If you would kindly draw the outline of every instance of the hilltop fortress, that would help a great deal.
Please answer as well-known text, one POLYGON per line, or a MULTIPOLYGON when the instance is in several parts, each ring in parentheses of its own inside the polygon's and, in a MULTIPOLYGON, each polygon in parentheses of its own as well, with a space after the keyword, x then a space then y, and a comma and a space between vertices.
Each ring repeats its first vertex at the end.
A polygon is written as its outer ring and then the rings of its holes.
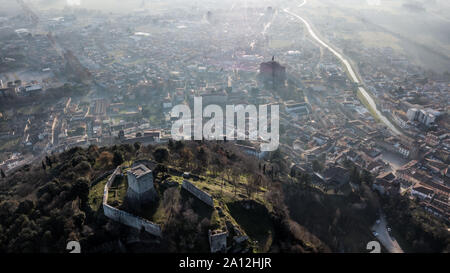
POLYGON ((150 221, 118 209, 111 206, 107 203, 108 199, 109 188, 114 180, 118 175, 122 175, 120 166, 118 166, 114 172, 110 177, 107 182, 104 189, 103 198, 103 209, 105 216, 113 220, 134 228, 140 230, 144 230, 149 233, 155 236, 161 237, 161 227, 158 225, 150 221))
MULTIPOLYGON (((108 204, 108 195, 111 190, 115 197, 117 193, 112 185, 115 180, 127 182, 128 186, 121 198, 125 198, 127 203, 141 208, 145 205, 159 199, 157 188, 155 188, 153 171, 150 169, 153 162, 135 162, 132 167, 128 169, 124 169, 119 165, 108 179, 104 188, 103 199, 103 211, 105 216, 110 219, 141 231, 144 231, 158 237, 162 237, 162 226, 151 221, 120 209, 108 204), (127 176, 126 180, 122 177, 127 176)), ((182 183, 176 182, 172 182, 173 186, 178 186, 180 190, 184 190, 205 204, 212 211, 220 212, 224 220, 228 223, 219 228, 214 228, 208 232, 208 239, 211 252, 226 252, 230 249, 235 249, 237 245, 249 239, 246 235, 237 230, 237 226, 234 226, 223 213, 223 211, 214 199, 213 196, 185 178, 186 174, 179 175, 183 177, 182 183), (231 234, 228 228, 232 228, 231 234), (231 241, 231 246, 226 245, 230 243, 231 241), (230 242, 229 238, 233 238, 230 242)), ((188 175, 190 177, 195 180, 194 176, 188 175)))

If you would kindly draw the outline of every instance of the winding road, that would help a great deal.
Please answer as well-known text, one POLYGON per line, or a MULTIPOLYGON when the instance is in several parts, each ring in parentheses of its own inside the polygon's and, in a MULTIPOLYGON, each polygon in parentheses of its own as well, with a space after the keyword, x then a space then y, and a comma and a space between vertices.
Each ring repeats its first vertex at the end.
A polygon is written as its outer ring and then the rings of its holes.
MULTIPOLYGON (((343 64, 347 70, 350 77, 351 81, 361 86, 361 82, 358 78, 350 62, 341 54, 334 49, 329 45, 319 38, 314 31, 309 23, 303 18, 299 15, 290 11, 287 7, 283 11, 300 20, 301 20, 306 27, 310 35, 321 45, 326 48, 336 56, 343 64)), ((369 94, 364 87, 360 86, 357 88, 364 97, 372 109, 380 120, 396 135, 401 135, 402 133, 390 122, 388 118, 381 113, 377 108, 376 104, 372 97, 369 94)), ((304 0, 298 7, 303 7, 308 1, 304 0)))
MULTIPOLYGON (((367 101, 369 105, 378 116, 381 121, 396 135, 402 134, 377 108, 376 103, 365 89, 365 88, 361 86, 361 82, 355 72, 351 64, 345 57, 330 46, 318 37, 314 31, 309 23, 303 18, 297 14, 290 11, 287 7, 283 11, 301 20, 306 27, 310 35, 321 45, 326 48, 336 56, 343 64, 347 70, 352 82, 353 82, 359 86, 358 88, 360 92, 364 97, 367 101)), ((387 230, 387 225, 385 217, 382 215, 379 223, 374 225, 372 229, 378 233, 377 237, 386 249, 391 253, 403 253, 403 251, 397 242, 397 241, 392 239, 387 230)), ((296 7, 303 7, 308 2, 305 0, 296 7)))

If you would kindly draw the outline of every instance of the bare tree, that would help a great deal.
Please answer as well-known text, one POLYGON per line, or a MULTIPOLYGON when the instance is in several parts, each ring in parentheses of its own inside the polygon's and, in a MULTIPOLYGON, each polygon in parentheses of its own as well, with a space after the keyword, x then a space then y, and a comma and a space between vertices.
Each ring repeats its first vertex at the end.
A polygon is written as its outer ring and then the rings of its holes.
POLYGON ((173 219, 172 217, 180 212, 181 208, 180 202, 179 201, 181 196, 179 190, 176 188, 169 188, 164 192, 163 201, 162 199, 163 205, 164 210, 166 214, 167 216, 168 214, 167 222, 169 222, 173 219))
POLYGON ((236 197, 237 189, 237 184, 239 180, 240 182, 240 177, 241 173, 238 167, 236 165, 233 169, 232 167, 232 182, 234 189, 234 194, 236 197))
POLYGON ((252 198, 255 192, 258 192, 260 185, 261 187, 262 181, 262 175, 255 173, 248 177, 246 186, 246 190, 248 198, 252 198))

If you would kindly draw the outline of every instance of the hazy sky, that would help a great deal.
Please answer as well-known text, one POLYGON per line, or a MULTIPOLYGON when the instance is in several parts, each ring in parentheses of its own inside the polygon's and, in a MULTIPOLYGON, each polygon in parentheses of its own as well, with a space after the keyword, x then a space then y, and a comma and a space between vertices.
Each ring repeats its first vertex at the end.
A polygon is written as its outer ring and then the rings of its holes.
MULTIPOLYGON (((260 5, 264 2, 276 6, 279 4, 288 3, 301 2, 304 0, 23 0, 35 7, 47 9, 48 8, 63 8, 67 6, 104 10, 102 11, 125 12, 131 11, 145 7, 148 8, 162 8, 179 7, 180 5, 191 6, 208 6, 215 7, 231 5, 238 3, 241 5, 251 6, 256 4, 260 5)), ((333 0, 334 4, 341 4, 367 8, 370 6, 374 7, 379 6, 386 6, 395 5, 400 6, 404 3, 420 3, 428 9, 445 9, 450 8, 450 0, 333 0)), ((0 0, 0 14, 7 12, 16 12, 20 10, 16 0, 0 0)), ((328 2, 325 0, 307 0, 311 3, 316 2, 328 2)))
MULTIPOLYGON (((332 7, 339 6, 344 13, 353 16, 363 16, 391 31, 427 45, 447 55, 450 48, 450 0, 307 0, 308 4, 304 10, 313 9, 320 10, 324 7, 332 7), (415 11, 404 7, 404 3, 417 3, 424 8, 424 11, 415 11)), ((282 8, 288 6, 294 7, 304 0, 24 0, 24 2, 29 3, 31 8, 36 8, 37 12, 44 9, 62 9, 68 6, 99 10, 106 12, 125 13, 146 9, 149 13, 154 14, 170 12, 171 9, 198 7, 211 10, 233 7, 237 8, 269 6, 282 8)), ((23 12, 16 0, 0 0, 0 17, 15 15, 23 12)))

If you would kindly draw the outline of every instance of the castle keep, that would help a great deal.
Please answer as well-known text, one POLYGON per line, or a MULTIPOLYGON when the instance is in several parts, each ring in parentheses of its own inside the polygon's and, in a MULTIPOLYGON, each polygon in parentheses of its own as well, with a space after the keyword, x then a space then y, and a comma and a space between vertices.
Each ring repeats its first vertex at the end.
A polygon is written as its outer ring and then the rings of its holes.
POLYGON ((153 200, 156 196, 156 192, 154 188, 153 181, 153 176, 152 171, 142 164, 140 164, 127 171, 127 178, 128 182, 127 197, 131 202, 135 203, 140 204, 153 200))

